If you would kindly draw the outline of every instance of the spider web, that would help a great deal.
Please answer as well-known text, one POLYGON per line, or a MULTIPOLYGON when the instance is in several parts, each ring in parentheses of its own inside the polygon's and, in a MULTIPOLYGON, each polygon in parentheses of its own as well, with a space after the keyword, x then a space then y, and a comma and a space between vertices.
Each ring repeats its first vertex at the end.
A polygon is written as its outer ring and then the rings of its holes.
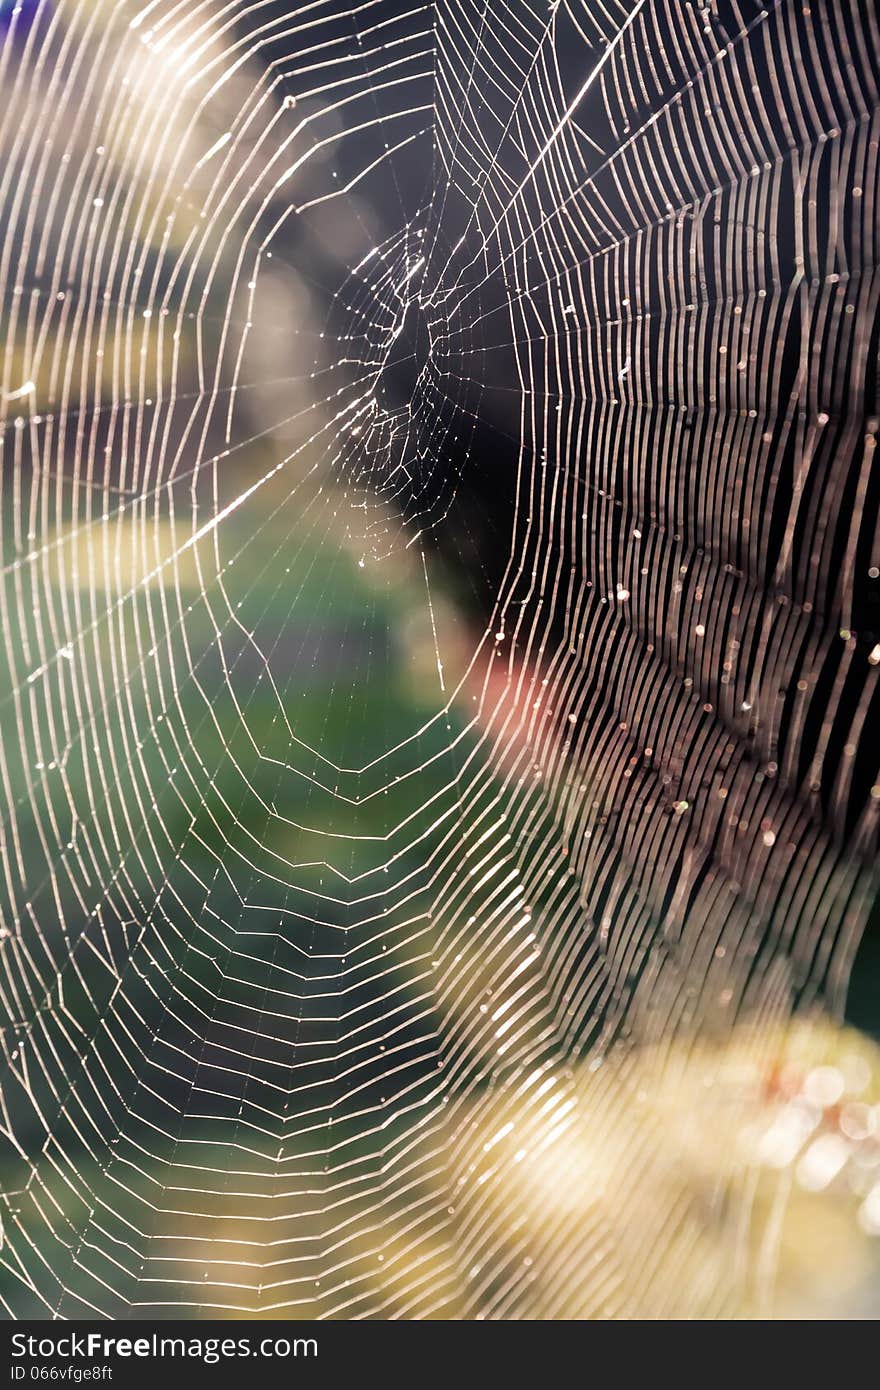
POLYGON ((876 503, 878 39, 875 17, 855 3, 616 3, 136 3, 25 1, 2 9, 3 552, 2 937, 2 1299, 12 1317, 278 1314, 329 1317, 706 1315, 737 1309, 769 1283, 774 1243, 735 1140, 742 1107, 725 1092, 710 1113, 719 1153, 698 1184, 671 1160, 660 1093, 706 1094, 722 1077, 721 1044, 742 1027, 760 1060, 781 1023, 818 1005, 838 1016, 871 893, 876 830, 876 503))

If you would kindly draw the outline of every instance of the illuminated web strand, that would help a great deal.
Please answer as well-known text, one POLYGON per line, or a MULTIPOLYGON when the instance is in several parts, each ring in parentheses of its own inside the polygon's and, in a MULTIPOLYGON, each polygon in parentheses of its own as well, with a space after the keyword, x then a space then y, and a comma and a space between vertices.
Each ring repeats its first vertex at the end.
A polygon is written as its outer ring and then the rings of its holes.
POLYGON ((773 1243, 750 1204, 734 1105, 706 1122, 720 1137, 710 1221, 683 1161, 669 1163, 662 1097, 724 1094, 722 1055, 705 1057, 693 1039, 747 1036, 758 1074, 790 1016, 819 1002, 837 1013, 871 897, 878 801, 869 745, 878 659, 863 626, 878 560, 871 548, 876 401, 869 399, 877 247, 877 18, 854 0, 821 7, 644 3, 521 5, 176 4, 16 7, 2 39, 3 552, 0 897, 4 1308, 17 1317, 280 1311, 325 1317, 719 1315, 766 1298, 773 1243), (505 549, 485 624, 454 617, 444 590, 444 542, 473 569, 485 535, 463 499, 485 477, 505 549), (431 689, 402 714, 396 667, 415 668, 423 644, 431 689), (512 517, 503 512, 506 482, 486 438, 515 442, 512 517))

